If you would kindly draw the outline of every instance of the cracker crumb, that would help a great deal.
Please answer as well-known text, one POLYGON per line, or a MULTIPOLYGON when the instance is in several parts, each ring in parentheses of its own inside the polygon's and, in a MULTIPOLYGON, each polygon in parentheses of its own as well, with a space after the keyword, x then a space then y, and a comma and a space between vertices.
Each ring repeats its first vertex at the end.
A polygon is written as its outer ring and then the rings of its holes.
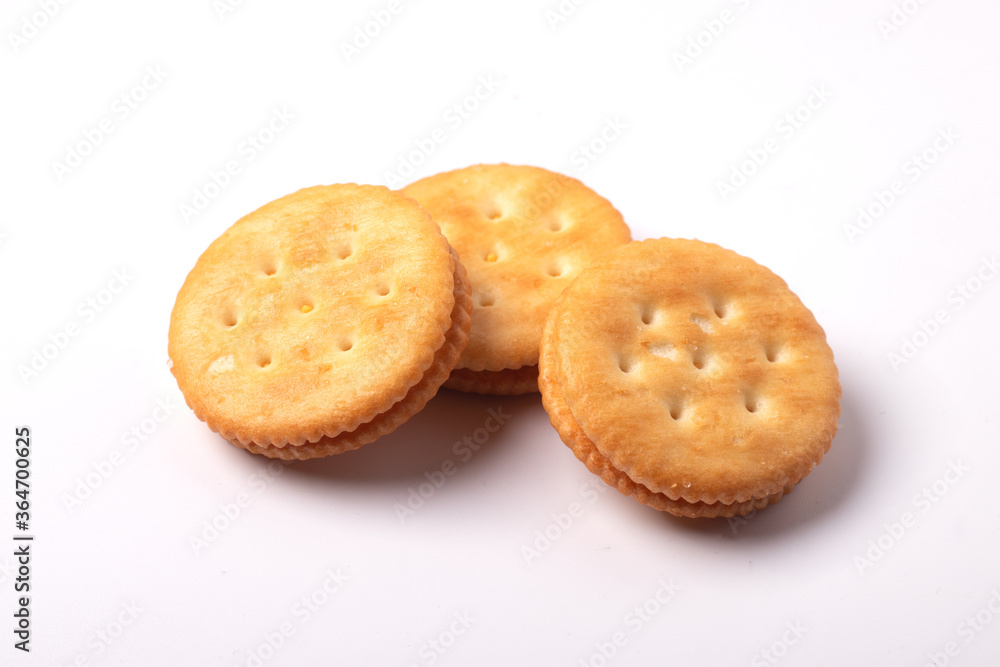
POLYGON ((219 358, 212 362, 208 370, 212 373, 219 373, 232 370, 234 366, 234 358, 232 354, 219 358))

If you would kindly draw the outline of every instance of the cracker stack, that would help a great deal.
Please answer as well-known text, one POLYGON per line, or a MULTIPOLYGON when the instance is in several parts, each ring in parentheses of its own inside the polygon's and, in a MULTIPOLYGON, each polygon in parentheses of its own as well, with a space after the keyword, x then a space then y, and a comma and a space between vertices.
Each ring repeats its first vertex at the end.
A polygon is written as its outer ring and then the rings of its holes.
POLYGON ((661 239, 631 243, 585 271, 563 294, 548 318, 542 344, 540 384, 545 407, 562 439, 588 468, 611 486, 643 503, 679 516, 706 517, 742 515, 776 502, 822 460, 837 430, 841 391, 833 356, 821 327, 781 278, 751 260, 716 245, 689 240, 661 239))
POLYGON ((620 213, 610 203, 576 179, 535 167, 503 165, 479 165, 427 177, 402 190, 432 214, 467 269, 472 286, 474 305, 469 343, 445 387, 466 391, 493 394, 520 394, 538 391, 538 363, 540 334, 552 304, 584 267, 632 239, 620 213))
POLYGON ((431 399, 457 362, 468 340, 471 305, 465 271, 431 217, 413 201, 380 186, 340 185, 308 188, 277 200, 242 218, 207 248, 181 288, 171 318, 169 352, 174 374, 189 406, 209 427, 236 445, 273 458, 306 459, 352 450, 396 429, 431 399))

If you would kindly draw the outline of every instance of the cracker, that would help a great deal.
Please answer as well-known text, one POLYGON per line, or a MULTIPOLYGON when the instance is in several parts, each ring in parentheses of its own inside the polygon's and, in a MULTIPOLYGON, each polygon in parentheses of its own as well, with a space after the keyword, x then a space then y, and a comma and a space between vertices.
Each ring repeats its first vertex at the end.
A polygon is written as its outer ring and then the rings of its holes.
POLYGON ((316 446, 297 452, 293 449, 352 432, 387 415, 394 420, 366 427, 381 434, 408 409, 393 407, 406 400, 422 405, 444 379, 441 369, 467 341, 462 323, 469 306, 464 279, 450 247, 431 217, 411 200, 382 187, 351 185, 309 187, 270 203, 239 220, 203 253, 179 292, 171 318, 169 348, 173 372, 185 399, 196 415, 227 440, 255 450, 288 448, 283 458, 298 458, 316 446))
POLYGON ((272 458, 293 459, 309 459, 337 454, 353 450, 395 430, 423 408, 448 378, 458 360, 467 341, 471 318, 472 303, 469 292, 469 285, 464 269, 452 251, 455 262, 455 284, 454 295, 455 303, 452 315, 452 325, 445 336, 445 342, 435 354, 434 361, 419 383, 412 387, 405 398, 374 419, 349 432, 345 432, 333 437, 323 437, 317 442, 294 447, 278 447, 230 441, 235 445, 272 458))
POLYGON ((449 386, 472 391, 536 391, 528 378, 535 371, 525 370, 517 376, 484 374, 475 378, 471 373, 517 371, 537 365, 539 343, 546 316, 556 298, 583 268, 630 239, 630 233, 619 212, 606 200, 575 179, 540 168, 502 164, 474 166, 428 177, 406 187, 402 193, 417 200, 436 220, 465 265, 472 287, 474 308, 469 343, 458 365, 459 370, 449 386))
POLYGON ((501 371, 473 371, 455 368, 444 385, 447 388, 465 392, 500 395, 517 395, 538 392, 538 366, 534 365, 515 369, 509 369, 501 371))
POLYGON ((543 335, 539 383, 545 407, 560 436, 588 468, 619 491, 653 507, 681 516, 733 516, 776 502, 821 461, 836 434, 841 392, 836 365, 821 326, 781 278, 749 259, 715 245, 689 240, 660 239, 633 243, 584 271, 552 309, 543 335))

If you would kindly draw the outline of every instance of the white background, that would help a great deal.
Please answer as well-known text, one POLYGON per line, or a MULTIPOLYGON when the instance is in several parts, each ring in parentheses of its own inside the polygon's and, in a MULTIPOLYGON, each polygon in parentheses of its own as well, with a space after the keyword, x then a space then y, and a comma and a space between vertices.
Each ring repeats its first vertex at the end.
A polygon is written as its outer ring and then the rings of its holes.
POLYGON ((996 665, 1000 650, 1000 595, 1000 510, 997 503, 1000 279, 976 283, 1000 250, 1000 94, 1000 7, 986 0, 904 3, 912 13, 890 32, 891 0, 673 2, 592 0, 554 24, 551 2, 408 1, 350 63, 341 48, 387 3, 245 2, 221 16, 211 2, 70 2, 33 33, 39 1, 7 0, 0 11, 2 111, 0 250, 3 441, 0 472, 0 664, 254 665, 471 665, 925 665, 934 656, 962 666, 996 665), (781 274, 818 317, 836 354, 844 391, 841 429, 826 460, 785 500, 744 522, 677 520, 599 485, 552 431, 538 397, 472 397, 445 391, 398 432, 351 454, 290 466, 270 482, 259 475, 269 462, 227 445, 182 407, 156 411, 183 403, 166 365, 166 332, 175 294, 201 251, 236 219, 270 200, 311 184, 345 182, 381 183, 439 126, 447 138, 405 181, 478 162, 530 163, 576 175, 620 208, 636 237, 695 237, 735 249, 781 274), (13 650, 14 426, 32 428, 32 653, 13 650), (451 458, 459 470, 403 523, 394 507, 451 458), (718 186, 770 138, 778 150, 725 200, 718 186), (453 447, 485 424, 491 408, 511 418, 466 462, 453 447), (189 221, 181 212, 231 159, 241 170, 189 221), (898 178, 903 192, 858 235, 844 230, 898 178), (295 116, 251 161, 243 143, 267 126, 275 108, 295 116), (55 166, 107 117, 113 129, 68 173, 55 166), (448 110, 476 92, 480 76, 500 82, 459 125, 448 110), (595 140, 609 121, 625 127, 609 145, 595 140), (322 585, 337 568, 350 579, 329 595, 322 585), (62 349, 44 348, 72 323, 79 327, 62 349), (903 363, 890 362, 914 336, 920 349, 903 363), (129 284, 117 294, 101 292, 124 269, 129 284), (48 350, 44 369, 22 378, 34 355, 48 350), (231 522, 223 513, 242 493, 249 502, 231 522), (705 46, 686 64, 676 60, 699 36, 705 46), (582 510, 567 528, 555 522, 575 502, 582 510), (912 159, 927 150, 935 162, 914 174, 912 159), (935 137, 950 130, 956 138, 935 156, 935 137), (813 89, 826 89, 829 99, 805 109, 813 89), (804 120, 789 134, 782 118, 797 111, 804 120), (601 155, 588 160, 576 151, 592 142, 601 155), (131 429, 147 430, 142 443, 124 439, 131 429), (123 117, 121 95, 140 101, 123 117), (302 597, 324 601, 305 615, 302 597), (110 300, 91 314, 87 299, 110 300), (226 527, 212 539, 211 520, 226 527))

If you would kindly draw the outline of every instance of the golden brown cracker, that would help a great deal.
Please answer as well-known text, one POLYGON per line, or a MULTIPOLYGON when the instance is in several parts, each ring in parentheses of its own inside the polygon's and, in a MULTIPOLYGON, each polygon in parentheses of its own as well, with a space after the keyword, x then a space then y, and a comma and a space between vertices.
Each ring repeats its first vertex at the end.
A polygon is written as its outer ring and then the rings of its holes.
MULTIPOLYGON (((575 179, 536 167, 500 164, 474 166, 430 176, 406 187, 402 193, 417 200, 434 217, 466 267, 472 287, 474 305, 470 341, 457 368, 462 369, 451 386, 488 388, 495 377, 471 378, 467 372, 503 372, 537 365, 539 343, 546 316, 555 299, 583 268, 615 248, 630 241, 630 233, 620 214, 609 202, 575 179)), ((529 386, 522 376, 519 388, 529 386)))
POLYGON ((728 516, 745 513, 777 501, 819 463, 836 434, 841 391, 833 355, 814 316, 775 274, 749 259, 715 245, 689 240, 660 239, 633 243, 585 270, 554 306, 543 337, 539 385, 551 420, 565 442, 593 472, 622 492, 656 508, 684 516, 728 516))
POLYGON ((421 380, 411 388, 406 397, 372 420, 361 425, 353 431, 341 433, 333 437, 324 437, 315 443, 308 443, 295 447, 276 447, 249 443, 231 442, 252 452, 275 458, 303 460, 337 454, 356 449, 395 430, 423 408, 448 378, 460 356, 468 337, 472 308, 468 282, 463 266, 457 262, 456 255, 455 284, 454 295, 455 303, 452 315, 452 324, 445 336, 445 341, 435 354, 434 361, 421 380))
MULTIPOLYGON (((267 204, 238 221, 204 251, 179 292, 171 318, 169 349, 173 372, 189 406, 199 418, 230 441, 267 447, 298 447, 360 428, 408 397, 415 386, 425 379, 455 322, 456 261, 447 242, 430 216, 412 201, 383 187, 351 185, 309 187, 267 204)), ((449 344, 463 345, 459 332, 449 344)))

